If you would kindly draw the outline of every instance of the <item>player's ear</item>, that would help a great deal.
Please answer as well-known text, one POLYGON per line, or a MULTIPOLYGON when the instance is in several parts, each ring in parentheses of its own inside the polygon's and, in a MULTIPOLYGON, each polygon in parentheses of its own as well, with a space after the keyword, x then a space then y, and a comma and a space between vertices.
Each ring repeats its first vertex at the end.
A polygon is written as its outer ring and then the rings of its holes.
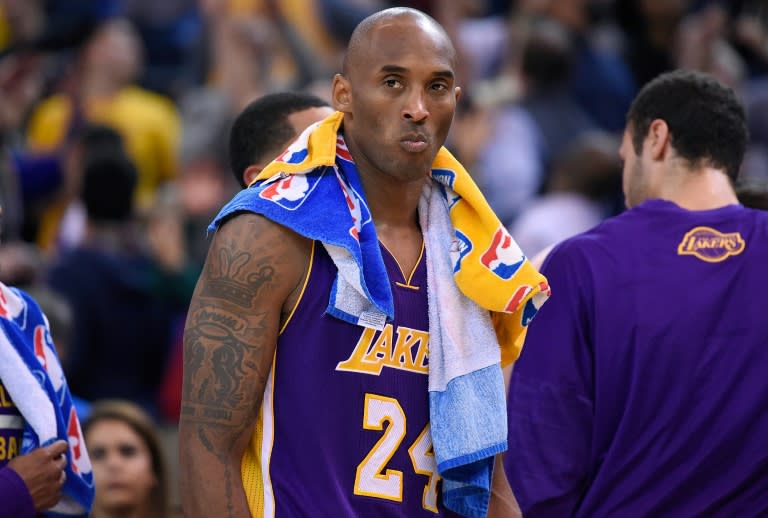
POLYGON ((254 179, 256 178, 263 168, 260 164, 252 164, 246 168, 246 169, 243 173, 243 180, 246 187, 250 186, 254 179))
POLYGON ((332 103, 335 110, 345 113, 349 113, 351 110, 352 99, 351 98, 351 90, 349 80, 341 74, 336 74, 334 77, 332 87, 332 103))
POLYGON ((668 152, 668 148, 670 144, 670 137, 669 128, 665 120, 659 119, 655 119, 650 124, 648 132, 648 136, 645 143, 650 146, 651 157, 655 160, 662 160, 668 152))

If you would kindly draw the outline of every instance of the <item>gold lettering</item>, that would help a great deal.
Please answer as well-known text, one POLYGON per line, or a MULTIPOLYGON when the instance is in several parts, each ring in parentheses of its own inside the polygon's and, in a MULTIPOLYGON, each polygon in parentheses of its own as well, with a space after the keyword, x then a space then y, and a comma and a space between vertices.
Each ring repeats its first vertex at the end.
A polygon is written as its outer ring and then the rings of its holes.
POLYGON ((678 253, 682 255, 693 255, 702 260, 709 262, 719 262, 724 260, 731 256, 739 255, 745 248, 745 242, 740 233, 736 232, 725 234, 709 227, 696 227, 685 234, 678 247, 678 253))
POLYGON ((406 327, 398 327, 396 331, 396 341, 393 337, 394 331, 391 324, 387 324, 377 337, 375 330, 365 329, 362 334, 349 358, 336 366, 336 370, 357 372, 375 375, 379 375, 384 367, 388 367, 423 374, 428 373, 428 333, 406 327))
MULTIPOLYGON (((393 335, 392 324, 386 324, 384 328, 371 348, 366 354, 364 361, 373 364, 386 364, 391 356, 392 352, 391 350, 393 335)), ((379 366, 379 373, 381 369, 379 366)))
POLYGON ((379 375, 381 371, 382 366, 378 361, 372 364, 366 360, 368 350, 372 343, 375 336, 376 331, 370 328, 366 328, 361 335, 350 357, 345 361, 341 362, 336 366, 336 370, 359 372, 379 375))
POLYGON ((0 437, 0 460, 9 460, 7 456, 6 445, 6 441, 5 437, 0 437))
POLYGON ((416 357, 414 361, 415 367, 426 373, 428 370, 429 342, 429 333, 418 331, 417 337, 419 344, 416 357))
POLYGON ((414 365, 413 360, 412 346, 416 344, 416 339, 412 329, 405 327, 399 327, 397 330, 397 340, 392 355, 390 365, 407 369, 412 369, 414 365))
POLYGON ((17 438, 13 436, 9 438, 8 453, 7 459, 9 460, 17 456, 18 455, 18 451, 17 438))
POLYGON ((15 406, 11 400, 8 396, 5 390, 4 386, 0 385, 0 407, 7 408, 14 408, 15 406))

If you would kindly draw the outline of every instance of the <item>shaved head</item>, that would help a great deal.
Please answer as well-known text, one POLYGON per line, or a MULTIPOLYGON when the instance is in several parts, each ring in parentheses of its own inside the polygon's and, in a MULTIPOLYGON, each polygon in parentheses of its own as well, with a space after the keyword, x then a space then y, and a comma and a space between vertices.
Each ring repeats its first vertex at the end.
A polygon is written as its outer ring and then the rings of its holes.
POLYGON ((377 12, 366 18, 358 24, 351 35, 343 62, 342 73, 346 76, 361 63, 366 61, 371 50, 371 42, 373 34, 380 28, 389 24, 405 22, 415 24, 423 31, 430 34, 436 42, 443 46, 448 54, 452 64, 455 66, 456 52, 450 39, 441 25, 430 16, 416 9, 405 7, 396 7, 377 12))
POLYGON ((432 18, 420 11, 408 8, 393 8, 378 12, 362 21, 354 30, 349 43, 342 73, 334 77, 332 97, 334 108, 344 114, 343 131, 346 143, 362 175, 374 178, 386 178, 398 182, 423 182, 430 170, 434 159, 447 136, 461 91, 455 76, 456 52, 445 30, 432 18))

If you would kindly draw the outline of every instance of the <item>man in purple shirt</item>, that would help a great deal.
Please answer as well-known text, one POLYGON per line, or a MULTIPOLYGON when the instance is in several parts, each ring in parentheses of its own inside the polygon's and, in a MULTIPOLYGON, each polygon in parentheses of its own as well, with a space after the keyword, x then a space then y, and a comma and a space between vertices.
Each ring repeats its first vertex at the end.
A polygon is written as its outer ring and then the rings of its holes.
POLYGON ((768 516, 768 320, 763 299, 768 291, 768 213, 740 206, 733 188, 748 140, 744 112, 733 92, 706 75, 676 70, 658 77, 643 88, 630 109, 620 154, 624 162, 624 190, 628 211, 556 246, 545 261, 541 272, 550 280, 554 295, 529 328, 526 345, 511 378, 509 394, 509 448, 505 461, 506 473, 526 518, 546 517, 669 516, 745 517, 768 516))

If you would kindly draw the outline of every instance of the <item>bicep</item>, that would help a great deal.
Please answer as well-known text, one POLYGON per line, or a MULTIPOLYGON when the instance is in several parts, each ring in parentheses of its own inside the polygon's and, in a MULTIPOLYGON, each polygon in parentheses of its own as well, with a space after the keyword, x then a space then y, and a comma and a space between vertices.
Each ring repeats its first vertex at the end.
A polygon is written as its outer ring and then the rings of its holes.
POLYGON ((244 447, 257 415, 274 355, 282 304, 301 279, 306 260, 301 239, 262 217, 252 214, 241 214, 226 222, 215 235, 204 267, 191 302, 184 333, 184 376, 182 396, 182 428, 193 425, 203 446, 210 451, 214 448, 214 438, 219 437, 222 442, 244 447))

